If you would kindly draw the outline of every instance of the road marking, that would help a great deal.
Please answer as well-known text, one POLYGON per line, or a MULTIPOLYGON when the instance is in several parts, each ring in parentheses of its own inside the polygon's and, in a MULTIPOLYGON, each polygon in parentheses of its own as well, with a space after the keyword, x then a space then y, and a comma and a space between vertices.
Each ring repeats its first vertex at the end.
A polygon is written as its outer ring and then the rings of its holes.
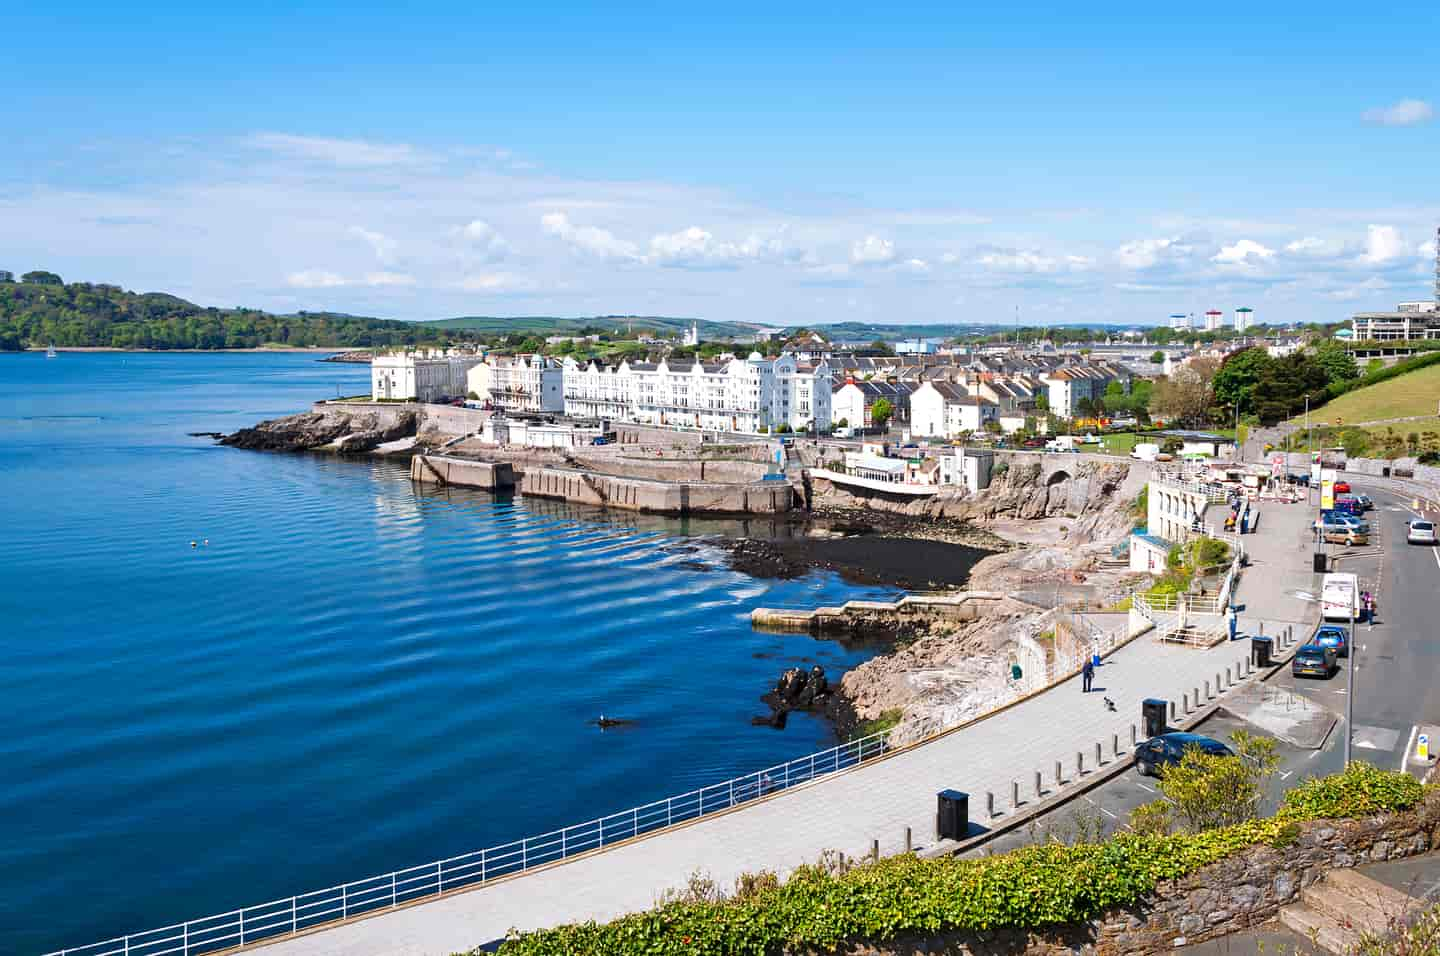
POLYGON ((1285 780, 1295 772, 1292 771, 1279 772, 1279 776, 1281 780, 1285 780))
POLYGON ((1404 750, 1401 756, 1399 764, 1398 771, 1405 772, 1418 731, 1418 724, 1412 727, 1412 728, 1404 750))
POLYGON ((1150 787, 1142 783, 1136 782, 1136 785, 1150 793, 1155 793, 1156 791, 1150 787))

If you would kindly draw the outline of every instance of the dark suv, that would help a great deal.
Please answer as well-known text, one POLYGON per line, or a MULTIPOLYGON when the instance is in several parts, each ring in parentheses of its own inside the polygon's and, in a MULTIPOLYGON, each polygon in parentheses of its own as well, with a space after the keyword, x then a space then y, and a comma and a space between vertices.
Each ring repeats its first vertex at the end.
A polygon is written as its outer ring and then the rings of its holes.
POLYGON ((1219 756, 1234 756, 1233 751, 1221 742, 1201 735, 1182 732, 1173 732, 1159 735, 1137 745, 1135 751, 1136 770, 1143 776, 1159 776, 1167 766, 1179 763, 1187 749, 1196 748, 1207 754, 1219 756))

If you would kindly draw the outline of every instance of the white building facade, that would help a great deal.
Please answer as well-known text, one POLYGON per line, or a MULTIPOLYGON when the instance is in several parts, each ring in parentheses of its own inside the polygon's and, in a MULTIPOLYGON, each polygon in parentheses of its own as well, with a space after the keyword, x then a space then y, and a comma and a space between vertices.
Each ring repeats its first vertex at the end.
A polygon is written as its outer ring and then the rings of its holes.
POLYGON ((557 363, 537 354, 520 356, 494 355, 472 368, 467 374, 467 390, 498 409, 516 412, 544 413, 548 412, 559 413, 564 411, 564 369, 557 363))
POLYGON ((467 390, 467 373, 484 360, 479 354, 433 349, 382 353, 374 356, 371 363, 372 387, 371 395, 375 399, 432 402, 445 398, 463 397, 467 390))
POLYGON ((830 372, 823 362, 813 366, 800 364, 792 355, 769 361, 754 352, 748 358, 713 364, 693 361, 625 362, 613 367, 567 361, 564 368, 564 410, 567 415, 649 425, 756 434, 777 430, 782 424, 792 431, 831 427, 830 372))
POLYGON ((988 422, 999 422, 999 407, 997 403, 980 395, 971 395, 958 385, 946 382, 926 381, 911 396, 911 433, 919 437, 953 438, 964 433, 975 433, 985 430, 988 422))

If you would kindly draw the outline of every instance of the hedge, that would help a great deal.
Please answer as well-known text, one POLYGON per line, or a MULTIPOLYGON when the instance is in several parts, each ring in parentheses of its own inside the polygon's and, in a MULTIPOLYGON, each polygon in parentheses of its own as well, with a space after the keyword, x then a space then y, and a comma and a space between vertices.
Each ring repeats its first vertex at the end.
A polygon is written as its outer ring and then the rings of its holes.
POLYGON ((1282 847, 1295 839, 1298 821, 1359 816, 1411 808, 1422 798, 1424 788, 1410 777, 1357 763, 1342 773, 1308 783, 1288 793, 1277 816, 1195 834, 1147 836, 1123 832, 1100 844, 1046 843, 978 859, 894 857, 838 875, 817 866, 800 866, 785 883, 747 896, 711 902, 674 902, 604 924, 590 922, 512 936, 498 950, 504 956, 568 956, 579 953, 609 956, 680 954, 769 954, 808 949, 832 951, 845 941, 891 939, 901 934, 1066 924, 1088 919, 1106 909, 1131 904, 1166 880, 1179 878, 1260 842, 1282 847))

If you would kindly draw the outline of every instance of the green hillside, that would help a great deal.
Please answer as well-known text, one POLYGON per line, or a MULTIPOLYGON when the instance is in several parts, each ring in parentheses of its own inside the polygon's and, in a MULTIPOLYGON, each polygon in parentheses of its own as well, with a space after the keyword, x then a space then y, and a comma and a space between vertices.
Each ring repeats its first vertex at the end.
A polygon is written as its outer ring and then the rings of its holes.
POLYGON ((421 324, 431 327, 446 329, 460 329, 489 334, 532 335, 557 335, 612 334, 619 330, 631 329, 664 334, 679 335, 689 328, 692 322, 698 322, 701 337, 709 339, 726 338, 751 339, 758 327, 748 324, 677 317, 608 315, 588 317, 521 316, 517 317, 469 316, 427 321, 421 324))
POLYGON ((325 313, 277 315, 258 310, 206 308, 165 293, 135 293, 110 284, 64 283, 53 273, 33 272, 19 282, 0 282, 0 350, 18 350, 28 346, 101 347, 148 349, 231 349, 269 346, 359 348, 374 346, 437 344, 475 337, 465 332, 407 322, 325 313))
POLYGON ((1311 422, 1355 424, 1418 416, 1435 416, 1440 398, 1440 363, 1417 369, 1387 380, 1353 390, 1334 399, 1312 413, 1311 422))

